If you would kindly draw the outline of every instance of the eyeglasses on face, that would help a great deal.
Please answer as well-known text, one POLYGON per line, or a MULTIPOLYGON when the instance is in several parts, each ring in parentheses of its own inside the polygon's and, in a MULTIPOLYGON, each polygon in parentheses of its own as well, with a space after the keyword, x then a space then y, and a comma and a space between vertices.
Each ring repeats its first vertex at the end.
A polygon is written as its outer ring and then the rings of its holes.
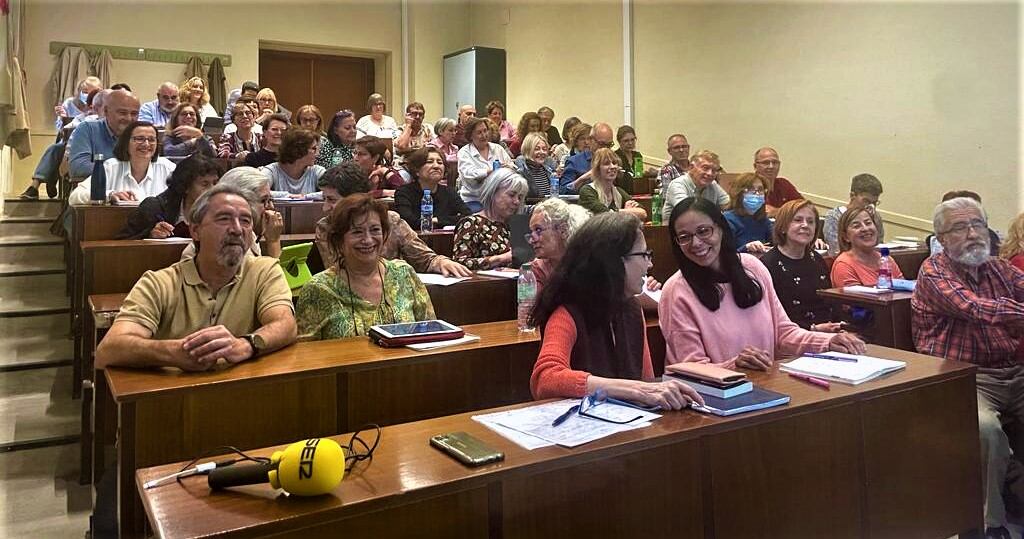
POLYGON ((758 165, 765 166, 778 166, 781 164, 780 160, 774 159, 769 159, 767 160, 760 160, 756 162, 758 165))
POLYGON ((653 254, 654 254, 652 250, 647 250, 645 251, 631 252, 623 255, 624 258, 634 257, 639 256, 644 257, 648 261, 653 261, 653 254))
POLYGON ((134 143, 139 144, 156 144, 157 140, 155 137, 133 136, 129 139, 134 143))
POLYGON ((551 229, 552 227, 535 226, 531 228, 528 232, 524 234, 524 239, 528 242, 535 238, 541 237, 544 232, 551 229))
POLYGON ((968 222, 963 222, 957 223, 948 228, 944 233, 948 234, 951 233, 959 235, 964 235, 970 230, 974 230, 978 232, 986 231, 988 229, 986 220, 975 219, 968 222))
POLYGON ((714 234, 716 230, 715 226, 708 225, 702 225, 697 227, 694 233, 684 233, 678 234, 675 238, 677 242, 680 246, 685 246, 690 245, 695 237, 700 239, 703 241, 709 240, 714 234))

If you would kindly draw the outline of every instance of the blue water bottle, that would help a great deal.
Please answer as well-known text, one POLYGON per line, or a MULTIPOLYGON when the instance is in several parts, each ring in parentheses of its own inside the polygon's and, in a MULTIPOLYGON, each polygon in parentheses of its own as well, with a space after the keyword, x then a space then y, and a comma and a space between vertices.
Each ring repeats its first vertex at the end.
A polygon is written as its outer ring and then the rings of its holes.
POLYGON ((420 219, 420 232, 431 232, 433 227, 433 204, 430 190, 425 188, 421 204, 420 219))
POLYGON ((492 170, 495 171, 499 169, 501 165, 500 161, 498 159, 494 159, 492 163, 492 170))
POLYGON ((106 199, 107 177, 106 179, 104 164, 104 154, 93 154, 93 170, 90 179, 90 204, 103 204, 106 199))

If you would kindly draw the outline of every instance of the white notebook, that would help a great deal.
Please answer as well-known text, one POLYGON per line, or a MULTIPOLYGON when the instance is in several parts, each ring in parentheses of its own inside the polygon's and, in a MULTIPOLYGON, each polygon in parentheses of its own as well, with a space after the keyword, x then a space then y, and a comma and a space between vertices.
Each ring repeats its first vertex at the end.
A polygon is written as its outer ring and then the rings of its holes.
POLYGON ((819 355, 852 359, 857 361, 842 361, 826 359, 821 357, 801 356, 789 362, 780 364, 780 370, 848 384, 855 385, 871 380, 885 374, 905 368, 905 362, 859 355, 844 354, 837 352, 828 352, 819 355))

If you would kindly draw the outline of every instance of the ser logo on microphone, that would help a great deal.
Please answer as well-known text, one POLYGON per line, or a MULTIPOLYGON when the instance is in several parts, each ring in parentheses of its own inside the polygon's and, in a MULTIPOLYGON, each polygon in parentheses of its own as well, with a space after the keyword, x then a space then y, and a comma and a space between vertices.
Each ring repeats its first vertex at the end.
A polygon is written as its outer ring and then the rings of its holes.
POLYGON ((305 445, 300 453, 300 461, 298 471, 298 476, 300 480, 313 478, 313 463, 317 445, 321 439, 315 438, 306 440, 305 445))

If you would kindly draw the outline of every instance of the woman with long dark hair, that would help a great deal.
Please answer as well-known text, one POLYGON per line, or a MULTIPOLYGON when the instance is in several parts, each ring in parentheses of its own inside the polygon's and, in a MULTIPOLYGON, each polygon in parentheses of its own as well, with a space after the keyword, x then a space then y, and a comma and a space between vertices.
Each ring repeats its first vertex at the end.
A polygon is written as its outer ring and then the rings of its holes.
POLYGON ((713 363, 729 368, 738 367, 769 370, 777 356, 787 357, 806 352, 836 351, 863 354, 864 342, 850 333, 824 333, 804 330, 790 320, 776 295, 769 272, 755 256, 736 252, 736 242, 727 222, 716 204, 705 199, 689 197, 675 206, 668 221, 674 245, 673 254, 680 269, 665 284, 659 307, 659 321, 666 343, 666 363, 692 362, 713 363))
POLYGON ((531 390, 535 398, 581 397, 601 389, 610 397, 668 409, 682 409, 692 401, 703 402, 694 389, 677 380, 655 381, 642 310, 636 298, 642 290, 644 277, 651 266, 651 255, 642 232, 640 220, 633 215, 622 213, 605 213, 589 219, 573 237, 560 264, 543 290, 532 316, 534 325, 542 329, 543 338, 540 352, 531 377, 531 390))
POLYGON ((190 238, 188 218, 194 201, 203 193, 217 183, 222 171, 217 162, 201 154, 194 154, 179 163, 171 174, 165 191, 155 196, 148 197, 141 202, 138 208, 129 215, 125 225, 118 233, 114 239, 130 239, 179 237, 190 238))

